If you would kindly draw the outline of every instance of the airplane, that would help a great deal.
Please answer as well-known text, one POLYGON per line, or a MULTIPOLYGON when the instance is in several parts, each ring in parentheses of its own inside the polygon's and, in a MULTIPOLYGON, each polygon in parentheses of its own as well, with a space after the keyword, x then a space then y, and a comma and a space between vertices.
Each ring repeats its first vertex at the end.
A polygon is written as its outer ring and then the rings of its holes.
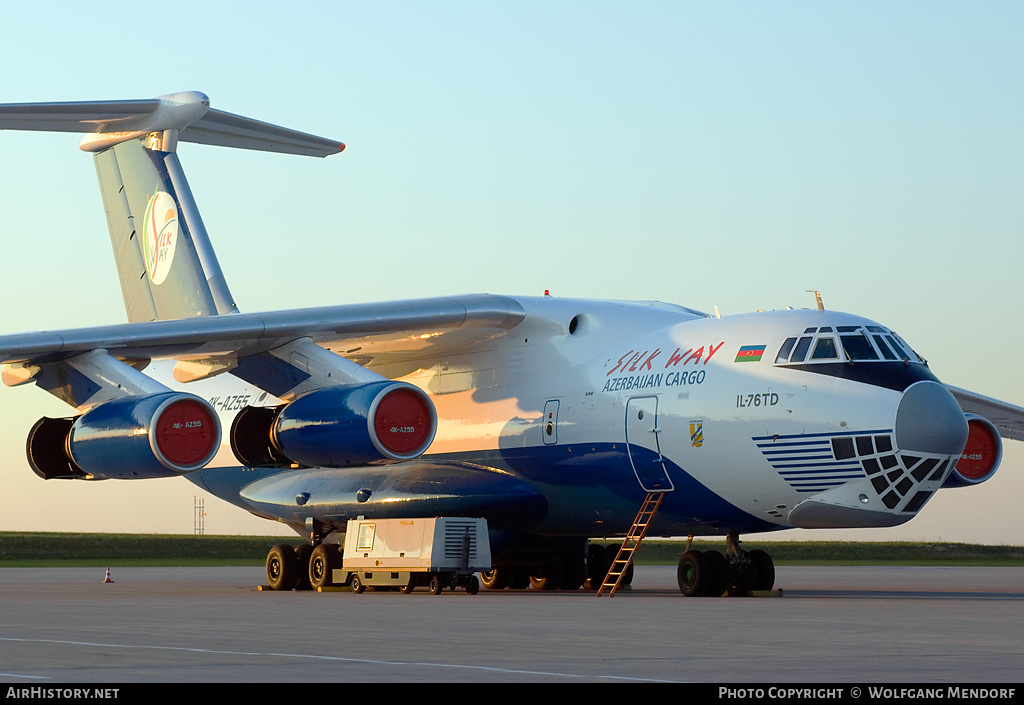
POLYGON ((177 156, 179 141, 325 158, 343 151, 343 143, 213 109, 207 96, 194 90, 147 100, 0 104, 0 129, 84 132, 79 148, 93 154, 129 323, 0 336, 2 379, 8 387, 32 383, 73 407, 67 418, 40 418, 27 437, 28 463, 41 479, 138 479, 177 476, 259 517, 283 522, 306 540, 297 547, 280 543, 267 556, 267 582, 279 591, 331 585, 347 520, 448 516, 486 517, 494 566, 481 577, 488 589, 599 589, 619 553, 590 539, 628 536, 638 524, 661 536, 726 536, 725 552, 686 550, 676 573, 681 594, 692 597, 772 590, 776 570, 768 552, 743 549, 740 535, 794 528, 893 527, 913 519, 939 489, 977 485, 991 478, 1001 463, 1002 438, 1024 440, 1024 408, 941 383, 918 353, 891 328, 863 317, 816 307, 720 316, 673 304, 477 294, 260 313, 242 313, 230 292, 177 156))

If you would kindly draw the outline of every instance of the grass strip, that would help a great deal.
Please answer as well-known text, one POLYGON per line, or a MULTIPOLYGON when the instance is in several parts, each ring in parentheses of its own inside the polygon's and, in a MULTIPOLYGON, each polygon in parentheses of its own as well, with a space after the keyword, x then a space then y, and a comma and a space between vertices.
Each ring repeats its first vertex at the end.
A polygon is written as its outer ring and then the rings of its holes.
MULTIPOLYGON (((100 564, 114 566, 262 566, 269 549, 277 543, 300 544, 300 537, 97 534, 84 533, 0 532, 0 567, 33 566, 87 566, 100 564)), ((1024 566, 1024 547, 922 542, 775 542, 744 540, 745 549, 760 548, 768 551, 777 565, 969 565, 1024 566)), ((650 539, 643 543, 636 555, 637 565, 676 565, 685 547, 685 541, 650 539)), ((724 550, 724 541, 695 540, 692 547, 697 550, 724 550)))

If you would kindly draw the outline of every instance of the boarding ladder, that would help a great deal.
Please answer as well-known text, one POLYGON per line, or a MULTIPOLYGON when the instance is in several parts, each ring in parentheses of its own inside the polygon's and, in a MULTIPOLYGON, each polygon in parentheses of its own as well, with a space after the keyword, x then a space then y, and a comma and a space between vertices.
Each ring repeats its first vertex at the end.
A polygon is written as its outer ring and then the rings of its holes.
POLYGON ((610 590, 609 597, 613 597, 630 566, 633 559, 633 555, 638 549, 664 497, 665 492, 649 492, 607 573, 597 593, 598 598, 605 592, 606 588, 610 590))

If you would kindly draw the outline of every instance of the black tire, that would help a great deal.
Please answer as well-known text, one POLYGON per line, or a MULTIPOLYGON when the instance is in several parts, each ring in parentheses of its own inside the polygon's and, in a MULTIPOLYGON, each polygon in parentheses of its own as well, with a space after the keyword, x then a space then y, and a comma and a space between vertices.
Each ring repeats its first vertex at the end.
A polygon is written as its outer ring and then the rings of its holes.
POLYGON ((620 587, 625 588, 630 587, 633 579, 634 574, 634 570, 635 564, 631 560, 624 574, 620 583, 620 587))
POLYGON ((574 552, 569 556, 563 560, 563 568, 560 582, 559 589, 572 591, 577 590, 583 585, 586 575, 586 568, 584 555, 581 549, 574 552))
POLYGON ((472 595, 476 595, 479 591, 480 583, 476 576, 472 575, 469 580, 466 586, 466 590, 468 594, 472 595))
POLYGON ((357 574, 353 574, 350 581, 350 587, 352 591, 357 594, 361 594, 365 591, 366 587, 362 582, 362 581, 357 574))
POLYGON ((266 572, 268 583, 272 590, 279 591, 291 590, 295 587, 298 577, 298 564, 294 549, 291 545, 279 544, 271 548, 266 559, 266 572))
POLYGON ((297 577, 295 587, 298 590, 311 590, 309 563, 314 548, 309 544, 302 544, 295 549, 297 577))
POLYGON ((691 550, 684 553, 679 562, 677 570, 677 583, 681 592, 688 597, 702 597, 707 595, 711 580, 711 572, 708 562, 703 553, 691 550))
POLYGON ((707 596, 718 597, 723 596, 727 589, 730 577, 730 569, 728 561, 724 555, 718 551, 712 550, 703 552, 709 566, 710 576, 710 581, 707 596))
POLYGON ((604 546, 593 544, 589 544, 587 550, 587 580, 586 585, 588 589, 595 591, 599 589, 606 576, 612 561, 615 556, 614 552, 610 557, 604 546))
POLYGON ((330 544, 321 544, 314 548, 309 560, 308 571, 309 583, 314 590, 333 585, 333 570, 336 565, 337 547, 330 544))
POLYGON ((530 585, 530 579, 528 569, 524 566, 510 566, 505 569, 509 571, 509 581, 508 588, 515 590, 526 590, 530 585))
POLYGON ((503 566, 493 568, 489 571, 481 573, 481 582, 484 587, 489 590, 501 590, 508 587, 510 573, 508 568, 503 566))
POLYGON ((731 597, 746 597, 755 587, 758 582, 758 566, 750 559, 748 554, 746 560, 740 562, 739 566, 733 566, 730 582, 727 588, 727 594, 731 597))
POLYGON ((442 592, 444 587, 440 578, 437 574, 432 574, 430 578, 429 586, 429 590, 432 595, 440 595, 442 592))
POLYGON ((529 576, 530 583, 534 589, 548 591, 557 590, 560 586, 563 573, 562 564, 559 560, 555 562, 533 567, 530 571, 529 576))
POLYGON ((748 552, 748 556, 752 563, 756 566, 757 574, 753 589, 760 591, 769 591, 773 589, 775 581, 775 569, 773 561, 768 553, 762 550, 756 549, 748 552))

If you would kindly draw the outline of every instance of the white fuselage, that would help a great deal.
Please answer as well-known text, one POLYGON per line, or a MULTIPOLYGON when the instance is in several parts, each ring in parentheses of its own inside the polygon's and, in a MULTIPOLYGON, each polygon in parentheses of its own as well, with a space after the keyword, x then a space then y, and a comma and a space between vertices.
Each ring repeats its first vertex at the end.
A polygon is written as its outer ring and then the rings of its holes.
MULTIPOLYGON (((874 327, 875 323, 849 314, 812 310, 795 310, 713 318, 668 305, 584 301, 546 298, 518 299, 527 315, 511 330, 450 352, 396 358, 384 352, 367 361, 367 368, 389 378, 410 382, 430 394, 439 424, 433 444, 418 462, 463 463, 522 478, 545 497, 548 511, 533 531, 543 534, 598 535, 623 531, 646 491, 667 491, 661 533, 717 533, 806 526, 891 525, 908 520, 907 504, 918 490, 934 491, 941 483, 930 477, 898 492, 898 504, 889 508, 865 472, 864 457, 881 457, 892 440, 904 387, 931 376, 922 362, 821 360, 822 367, 774 363, 783 342, 809 331, 874 327), (831 440, 875 438, 876 447, 841 459, 831 440), (884 370, 883 378, 909 373, 907 380, 881 384, 855 377, 884 370), (820 504, 811 520, 802 520, 792 510, 810 499, 820 504)), ((241 406, 278 403, 255 388, 229 383, 235 389, 200 392, 219 412, 226 429, 241 406)), ((229 450, 219 454, 212 467, 238 465, 229 450)), ((330 471, 339 479, 353 470, 330 471)), ((377 502, 359 508, 370 513, 377 502)), ((263 505, 259 513, 276 514, 263 505)), ((224 387, 215 380, 203 385, 224 387)))

